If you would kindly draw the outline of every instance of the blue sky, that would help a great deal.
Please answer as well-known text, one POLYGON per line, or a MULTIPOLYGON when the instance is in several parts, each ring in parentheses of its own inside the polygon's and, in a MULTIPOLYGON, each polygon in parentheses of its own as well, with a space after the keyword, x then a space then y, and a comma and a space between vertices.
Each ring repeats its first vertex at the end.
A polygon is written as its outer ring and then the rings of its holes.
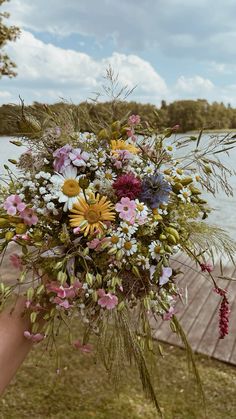
POLYGON ((15 80, 0 79, 0 103, 18 102, 19 94, 28 103, 36 101, 53 103, 63 98, 77 103, 91 96, 91 92, 100 91, 105 72, 109 65, 119 74, 120 82, 131 87, 138 85, 130 99, 157 104, 164 98, 167 102, 180 99, 188 99, 205 98, 211 102, 215 100, 236 106, 236 28, 235 24, 236 8, 236 0, 158 0, 69 0, 65 1, 55 0, 12 0, 4 6, 11 14, 10 23, 19 25, 22 31, 19 41, 8 45, 7 50, 18 66, 18 76, 15 80))

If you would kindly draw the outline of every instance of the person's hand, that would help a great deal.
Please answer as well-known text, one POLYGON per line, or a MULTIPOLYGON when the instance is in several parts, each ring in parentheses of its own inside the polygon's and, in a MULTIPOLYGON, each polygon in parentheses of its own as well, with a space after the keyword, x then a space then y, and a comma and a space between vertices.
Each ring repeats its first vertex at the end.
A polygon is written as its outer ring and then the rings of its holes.
POLYGON ((13 306, 6 307, 2 313, 0 313, 0 393, 1 395, 26 357, 32 346, 32 342, 28 340, 24 337, 24 331, 29 329, 30 324, 30 320, 22 316, 25 306, 25 297, 18 297, 15 305, 13 306))

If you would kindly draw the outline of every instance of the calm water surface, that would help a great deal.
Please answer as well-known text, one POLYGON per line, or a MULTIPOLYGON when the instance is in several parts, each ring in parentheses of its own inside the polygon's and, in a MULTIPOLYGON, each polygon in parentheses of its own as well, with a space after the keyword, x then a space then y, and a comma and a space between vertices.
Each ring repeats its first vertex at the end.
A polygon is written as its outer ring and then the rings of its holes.
MULTIPOLYGON (((216 198, 212 197, 211 195, 207 197, 210 204, 215 210, 209 217, 209 221, 222 227, 229 232, 232 237, 236 239, 236 176, 231 176, 230 182, 234 190, 234 197, 228 197, 222 192, 219 193, 216 198)), ((0 137, 0 163, 1 167, 4 163, 7 163, 7 159, 11 158, 14 159, 18 157, 23 151, 23 147, 17 147, 10 143, 8 138, 4 137, 0 137)), ((224 157, 224 163, 226 163, 228 167, 232 169, 236 169, 236 147, 234 150, 230 150, 230 158, 224 157)), ((0 172, 2 172, 1 168, 0 172)))

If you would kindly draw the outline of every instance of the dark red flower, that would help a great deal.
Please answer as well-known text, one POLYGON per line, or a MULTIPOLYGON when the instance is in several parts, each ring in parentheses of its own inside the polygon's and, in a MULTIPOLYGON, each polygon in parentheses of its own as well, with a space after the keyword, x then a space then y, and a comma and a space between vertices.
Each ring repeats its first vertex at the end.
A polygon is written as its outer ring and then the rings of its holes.
POLYGON ((208 272, 208 273, 212 272, 214 268, 212 268, 214 267, 210 264, 201 263, 200 265, 202 273, 203 272, 208 272))
POLYGON ((229 330, 229 315, 230 313, 229 302, 226 296, 227 291, 223 289, 219 288, 215 288, 214 291, 222 297, 222 300, 220 305, 219 314, 219 338, 222 339, 228 334, 229 330))
POLYGON ((120 200, 123 197, 127 197, 131 199, 131 200, 137 198, 140 193, 141 189, 141 183, 140 179, 136 178, 134 174, 130 173, 128 173, 118 177, 114 183, 112 185, 115 190, 117 196, 120 200))

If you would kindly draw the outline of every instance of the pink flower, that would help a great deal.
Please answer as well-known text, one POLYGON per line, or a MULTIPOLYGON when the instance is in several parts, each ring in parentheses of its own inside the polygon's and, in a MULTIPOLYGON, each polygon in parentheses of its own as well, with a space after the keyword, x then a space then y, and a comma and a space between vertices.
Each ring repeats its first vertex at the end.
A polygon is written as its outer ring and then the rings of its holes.
POLYGON ((212 272, 214 268, 213 265, 209 264, 202 263, 201 265, 200 263, 201 271, 204 272, 208 272, 208 273, 212 272))
POLYGON ((127 197, 131 199, 133 199, 137 198, 137 197, 141 191, 141 181, 132 173, 128 173, 120 176, 115 181, 112 186, 115 190, 116 194, 120 200, 123 197, 127 197))
POLYGON ((79 234, 81 230, 81 228, 79 227, 75 227, 73 230, 74 235, 75 234, 79 234))
POLYGON ((82 344, 80 340, 78 340, 74 342, 73 345, 75 348, 80 350, 81 352, 86 353, 91 353, 93 349, 93 348, 91 344, 82 344))
POLYGON ((129 200, 131 199, 127 197, 123 197, 120 202, 116 204, 115 208, 116 210, 119 214, 120 218, 130 222, 133 223, 135 218, 136 213, 135 208, 136 210, 136 204, 134 200, 129 200))
POLYGON ((164 321, 165 320, 166 321, 171 319, 175 313, 175 309, 174 307, 170 307, 168 311, 169 312, 164 313, 162 317, 164 321))
POLYGON ((141 119, 139 115, 136 115, 135 114, 131 115, 128 119, 128 123, 132 126, 133 125, 138 125, 140 123, 141 119))
POLYGON ((55 297, 53 300, 53 301, 56 305, 61 307, 65 309, 66 310, 70 308, 71 306, 68 300, 66 299, 62 299, 58 297, 55 297))
POLYGON ((170 129, 174 132, 176 131, 181 127, 179 126, 181 125, 177 124, 175 125, 170 129))
POLYGON ((26 233, 22 234, 16 234, 13 238, 12 240, 16 241, 17 239, 21 239, 26 241, 30 241, 30 238, 28 234, 26 233))
POLYGON ((104 289, 99 289, 97 293, 100 298, 98 299, 98 303, 100 306, 109 310, 113 309, 118 303, 118 299, 115 295, 110 293, 110 292, 106 294, 104 289))
POLYGON ((37 216, 32 208, 26 208, 20 215, 23 220, 25 224, 29 226, 36 225, 38 221, 38 217, 37 216))
POLYGON ((134 134, 134 130, 132 127, 131 129, 127 129, 126 132, 127 136, 130 138, 131 138, 132 141, 135 142, 137 138, 136 137, 134 134))
POLYGON ((90 156, 87 152, 83 151, 79 148, 75 149, 73 149, 69 154, 69 156, 73 164, 74 165, 78 167, 85 167, 88 160, 90 156))
POLYGON ((72 148, 69 144, 67 144, 62 147, 58 149, 53 153, 53 157, 55 157, 55 159, 53 163, 53 167, 57 172, 61 172, 62 171, 68 166, 71 164, 71 161, 69 157, 69 153, 71 152, 72 148))
MULTIPOLYGON (((82 288, 82 284, 77 280, 71 285, 65 284, 65 286, 59 285, 58 282, 54 281, 48 284, 47 285, 47 290, 50 292, 54 292, 60 300, 67 298, 72 299, 76 297, 78 293, 78 290, 82 288)), ((59 301, 59 305, 61 305, 61 301, 57 300, 56 302, 59 301)), ((55 302, 55 298, 54 301, 55 302)))
POLYGON ((3 205, 4 209, 6 210, 8 215, 14 215, 18 212, 20 213, 25 210, 26 206, 27 205, 23 203, 21 199, 18 195, 10 195, 5 201, 3 205))
POLYGON ((14 268, 21 270, 22 270, 22 260, 20 256, 18 254, 14 253, 10 255, 10 260, 14 268))
POLYGON ((38 343, 44 339, 46 337, 43 334, 39 333, 35 334, 31 333, 28 331, 24 331, 24 337, 29 340, 33 342, 34 343, 38 343))
POLYGON ((104 238, 101 240, 97 238, 93 239, 92 241, 88 242, 87 243, 88 248, 93 249, 97 252, 103 250, 103 244, 107 243, 110 240, 106 238, 104 238))
POLYGON ((168 282, 172 274, 172 269, 169 267, 163 267, 162 270, 162 275, 159 279, 159 285, 162 286, 168 282))

